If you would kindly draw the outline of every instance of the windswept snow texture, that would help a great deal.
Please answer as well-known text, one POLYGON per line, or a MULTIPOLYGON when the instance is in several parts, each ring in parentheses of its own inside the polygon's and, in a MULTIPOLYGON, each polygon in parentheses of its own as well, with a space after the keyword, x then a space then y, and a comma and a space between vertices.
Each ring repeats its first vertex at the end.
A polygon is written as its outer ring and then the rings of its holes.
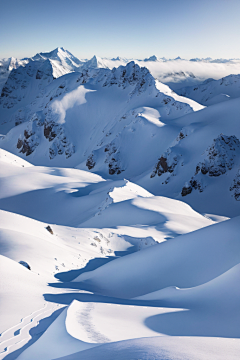
POLYGON ((0 98, 0 306, 0 359, 11 360, 111 360, 153 359, 167 360, 239 360, 240 347, 240 133, 239 120, 240 106, 238 90, 240 60, 182 59, 169 60, 154 55, 143 60, 130 61, 123 58, 108 59, 95 56, 89 60, 80 60, 61 47, 49 52, 41 52, 29 59, 0 59, 0 84, 5 79, 0 98))

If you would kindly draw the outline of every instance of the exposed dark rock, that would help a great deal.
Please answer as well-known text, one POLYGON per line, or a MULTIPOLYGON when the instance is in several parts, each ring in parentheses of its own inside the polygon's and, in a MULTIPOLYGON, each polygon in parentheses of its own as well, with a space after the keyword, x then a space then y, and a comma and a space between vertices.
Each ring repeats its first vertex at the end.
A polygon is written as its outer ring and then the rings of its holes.
POLYGON ((20 264, 30 270, 31 270, 31 268, 29 264, 27 262, 23 261, 19 261, 19 265, 20 264))
POLYGON ((167 172, 171 174, 174 172, 175 168, 179 162, 180 158, 180 156, 178 155, 174 155, 171 150, 172 149, 168 149, 167 152, 162 155, 159 159, 153 170, 153 171, 150 177, 152 178, 155 177, 156 173, 159 176, 167 172))
POLYGON ((212 145, 207 149, 206 153, 206 157, 203 162, 199 163, 196 168, 196 176, 200 171, 204 175, 208 174, 211 177, 216 177, 226 173, 227 170, 231 170, 234 163, 234 159, 236 155, 236 151, 240 149, 240 141, 234 135, 228 136, 221 134, 214 140, 212 145))
MULTIPOLYGON (((216 177, 220 176, 224 174, 228 171, 232 170, 235 163, 235 159, 239 158, 240 152, 240 141, 234 135, 228 136, 221 134, 214 140, 212 145, 206 150, 205 155, 205 159, 196 166, 196 170, 194 175, 191 179, 188 184, 183 187, 181 192, 182 196, 189 194, 194 189, 199 190, 197 191, 202 192, 205 186, 203 184, 203 179, 207 176, 212 177, 216 177)), ((240 175, 237 175, 232 184, 229 191, 233 191, 234 196, 236 200, 240 199, 240 175)))
POLYGON ((56 136, 57 135, 55 131, 54 126, 55 125, 51 124, 50 125, 45 123, 44 126, 44 134, 45 138, 46 138, 50 141, 52 141, 56 136))
POLYGON ((230 191, 234 193, 233 194, 234 198, 238 201, 240 201, 240 169, 239 169, 236 175, 230 188, 230 191))
POLYGON ((18 139, 17 148, 20 149, 23 145, 23 141, 20 139, 18 139))
POLYGON ((191 185, 189 186, 185 186, 182 188, 181 195, 184 196, 185 196, 191 193, 192 191, 192 186, 191 185))
POLYGON ((48 230, 53 236, 53 231, 51 227, 48 225, 46 228, 47 232, 48 230))
POLYGON ((89 156, 86 162, 86 165, 90 171, 93 167, 94 169, 94 167, 96 163, 94 160, 94 155, 93 154, 89 155, 89 156))

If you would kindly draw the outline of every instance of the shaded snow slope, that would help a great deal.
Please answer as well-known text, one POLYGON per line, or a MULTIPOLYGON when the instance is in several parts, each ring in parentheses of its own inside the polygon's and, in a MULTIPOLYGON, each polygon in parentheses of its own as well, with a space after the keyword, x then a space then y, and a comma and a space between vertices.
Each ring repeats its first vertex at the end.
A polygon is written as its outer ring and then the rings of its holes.
POLYGON ((220 102, 229 100, 233 98, 237 98, 240 97, 240 75, 229 75, 218 80, 208 79, 204 83, 197 86, 187 87, 176 90, 178 94, 194 100, 203 105, 209 106, 220 102))
POLYGON ((102 294, 110 296, 130 298, 138 296, 170 286, 184 287, 192 287, 202 284, 215 278, 239 263, 239 257, 240 245, 238 235, 240 223, 239 217, 211 226, 160 244, 155 247, 149 248, 139 253, 129 255, 106 265, 92 272, 86 273, 73 281, 82 281, 84 285, 102 294))
POLYGON ((113 354, 115 360, 127 360, 138 359, 147 360, 151 359, 160 360, 204 360, 210 358, 213 360, 222 360, 226 359, 233 360, 238 360, 238 355, 240 348, 239 340, 234 339, 214 338, 188 337, 154 337, 152 338, 143 338, 112 343, 99 346, 95 348, 57 359, 60 360, 80 360, 83 356, 85 360, 112 360, 113 354))
POLYGON ((182 124, 182 128, 170 147, 165 149, 158 157, 151 173, 135 179, 139 184, 155 194, 173 197, 187 202, 198 211, 202 213, 209 213, 232 217, 239 215, 240 211, 239 195, 240 191, 239 178, 239 169, 240 165, 239 158, 240 131, 238 114, 240 110, 240 103, 237 98, 224 103, 218 104, 204 109, 191 115, 185 116, 175 121, 182 124))
POLYGON ((73 281, 78 289, 86 289, 94 293, 101 293, 105 297, 92 297, 92 302, 73 301, 35 344, 24 352, 18 359, 29 360, 35 354, 36 359, 44 359, 61 358, 71 360, 99 355, 106 349, 105 358, 118 348, 118 358, 129 358, 130 354, 139 354, 143 358, 150 354, 157 359, 206 359, 211 355, 212 359, 236 358, 239 350, 239 342, 235 339, 234 346, 229 349, 232 344, 231 338, 239 338, 239 303, 240 298, 239 277, 240 273, 239 262, 239 217, 206 228, 142 251, 111 262, 91 272, 81 275, 73 281), (136 296, 138 297, 127 302, 124 298, 136 296), (152 336, 160 335, 155 345, 152 336), (221 337, 222 348, 217 346, 220 340, 216 337, 221 337), (61 336, 61 346, 56 346, 61 336), (92 350, 83 350, 92 347, 92 350), (100 345, 99 349, 94 346, 100 345))

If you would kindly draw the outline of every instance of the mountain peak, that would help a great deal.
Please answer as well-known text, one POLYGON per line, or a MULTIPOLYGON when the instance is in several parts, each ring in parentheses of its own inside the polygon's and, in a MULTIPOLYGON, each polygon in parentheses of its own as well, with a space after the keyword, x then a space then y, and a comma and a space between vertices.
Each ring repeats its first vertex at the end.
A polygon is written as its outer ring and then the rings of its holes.
POLYGON ((155 55, 150 56, 149 58, 145 58, 144 60, 145 62, 150 61, 158 61, 158 57, 155 55))

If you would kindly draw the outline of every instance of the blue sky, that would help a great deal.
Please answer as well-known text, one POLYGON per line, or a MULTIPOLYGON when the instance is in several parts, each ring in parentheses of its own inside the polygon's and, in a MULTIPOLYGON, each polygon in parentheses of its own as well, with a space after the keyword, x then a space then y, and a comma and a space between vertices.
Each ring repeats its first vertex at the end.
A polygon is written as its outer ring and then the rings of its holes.
POLYGON ((179 56, 183 58, 201 57, 226 58, 240 58, 239 40, 240 36, 240 24, 239 20, 240 8, 240 0, 108 0, 16 0, 0 0, 0 58, 13 56, 19 58, 31 56, 38 52, 50 51, 57 47, 63 47, 79 58, 91 58, 94 54, 104 57, 114 57, 119 56, 131 58, 144 58, 154 54, 171 58, 179 56))

